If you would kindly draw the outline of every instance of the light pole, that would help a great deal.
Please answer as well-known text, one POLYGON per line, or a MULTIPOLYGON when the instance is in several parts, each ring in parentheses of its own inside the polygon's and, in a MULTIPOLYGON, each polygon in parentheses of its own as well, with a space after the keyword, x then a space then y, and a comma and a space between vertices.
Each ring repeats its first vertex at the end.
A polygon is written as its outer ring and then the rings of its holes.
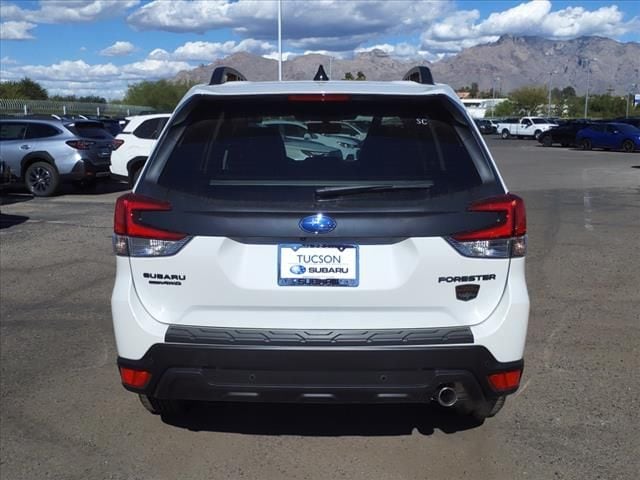
POLYGON ((550 70, 549 75, 548 94, 548 117, 551 117, 551 92, 552 76, 555 72, 550 70))
POLYGON ((586 87, 585 104, 584 117, 586 120, 588 113, 589 88, 591 64, 592 61, 596 61, 598 60, 594 58, 592 59, 586 59, 587 71, 587 82, 586 87))
POLYGON ((634 93, 636 90, 637 84, 631 84, 630 86, 630 90, 627 94, 626 97, 626 118, 630 117, 629 116, 630 104, 630 97, 635 94, 634 93))
POLYGON ((282 82, 282 4, 281 0, 278 0, 278 47, 279 54, 278 67, 278 80, 282 82))
POLYGON ((496 80, 499 81, 500 81, 500 77, 496 77, 493 79, 492 88, 492 98, 491 111, 491 115, 492 119, 494 117, 495 101, 495 88, 496 80))

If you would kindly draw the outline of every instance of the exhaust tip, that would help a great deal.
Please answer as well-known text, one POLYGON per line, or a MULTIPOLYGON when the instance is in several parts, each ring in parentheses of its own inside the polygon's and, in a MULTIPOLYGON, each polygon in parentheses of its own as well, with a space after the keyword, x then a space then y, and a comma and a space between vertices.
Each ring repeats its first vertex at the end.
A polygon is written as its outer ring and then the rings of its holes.
POLYGON ((455 405, 458 400, 458 396, 456 390, 447 386, 443 386, 438 392, 436 398, 439 404, 444 407, 451 407, 455 405))

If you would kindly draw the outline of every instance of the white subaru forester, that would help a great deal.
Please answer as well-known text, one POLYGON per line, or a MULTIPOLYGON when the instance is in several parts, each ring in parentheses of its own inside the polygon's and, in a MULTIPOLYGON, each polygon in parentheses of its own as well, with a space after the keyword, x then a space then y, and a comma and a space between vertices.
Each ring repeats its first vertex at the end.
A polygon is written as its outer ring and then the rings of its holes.
POLYGON ((314 81, 249 82, 233 69, 220 67, 213 73, 211 85, 193 87, 176 108, 132 192, 117 199, 113 242, 118 265, 111 305, 123 387, 139 394, 144 405, 154 413, 173 414, 190 400, 337 403, 434 402, 480 419, 494 415, 520 384, 529 310, 525 273, 526 227, 524 201, 508 191, 476 126, 453 91, 446 85, 434 84, 427 67, 416 67, 398 82, 327 81, 321 70, 314 81), (315 135, 335 135, 335 124, 356 120, 365 124, 366 134, 356 158, 312 151, 303 160, 286 157, 286 137, 268 123, 283 120, 312 123, 315 135))

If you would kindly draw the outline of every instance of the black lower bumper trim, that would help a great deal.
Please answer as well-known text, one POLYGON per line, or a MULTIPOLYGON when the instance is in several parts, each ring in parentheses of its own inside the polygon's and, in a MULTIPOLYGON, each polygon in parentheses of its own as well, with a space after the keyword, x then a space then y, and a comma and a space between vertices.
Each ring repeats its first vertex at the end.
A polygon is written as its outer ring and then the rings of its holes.
POLYGON ((118 359, 119 366, 149 371, 152 375, 148 384, 142 389, 127 388, 132 391, 163 399, 219 401, 378 403, 428 402, 442 385, 459 385, 472 400, 484 400, 511 393, 516 390, 497 393, 488 385, 487 376, 491 373, 523 368, 523 361, 500 363, 483 346, 437 346, 321 347, 282 347, 168 344, 155 344, 141 360, 118 359))

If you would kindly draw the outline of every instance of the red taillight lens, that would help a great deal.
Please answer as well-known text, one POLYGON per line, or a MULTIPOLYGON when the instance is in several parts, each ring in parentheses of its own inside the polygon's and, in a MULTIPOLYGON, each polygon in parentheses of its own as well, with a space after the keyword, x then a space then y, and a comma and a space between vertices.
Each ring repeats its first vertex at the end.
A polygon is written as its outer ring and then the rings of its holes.
POLYGON ((493 389, 497 391, 505 391, 514 389, 518 388, 520 382, 521 374, 521 370, 514 370, 492 374, 488 376, 489 382, 493 389))
POLYGON ((295 94, 288 96, 288 100, 294 102, 345 102, 350 100, 350 95, 342 94, 295 94))
POLYGON ((120 373, 122 382, 124 385, 136 388, 143 388, 147 384, 151 377, 151 373, 147 371, 130 369, 131 368, 120 367, 120 373))
POLYGON ((65 143, 73 148, 80 150, 89 150, 94 144, 95 146, 95 142, 91 141, 83 140, 70 140, 65 143))
POLYGON ((459 233, 452 236, 455 240, 461 241, 486 240, 517 237, 526 235, 526 216, 524 202, 522 198, 510 193, 503 195, 489 198, 472 204, 468 211, 481 212, 499 212, 503 214, 496 224, 488 228, 476 231, 459 233))
POLYGON ((113 140, 112 144, 112 148, 114 151, 116 150, 125 143, 125 141, 121 139, 117 139, 117 138, 113 140))
POLYGON ((139 195, 130 193, 117 198, 114 217, 114 234, 124 236, 174 241, 183 239, 187 235, 180 233, 172 232, 145 225, 139 221, 139 213, 145 211, 171 211, 171 206, 169 202, 160 201, 139 195))

